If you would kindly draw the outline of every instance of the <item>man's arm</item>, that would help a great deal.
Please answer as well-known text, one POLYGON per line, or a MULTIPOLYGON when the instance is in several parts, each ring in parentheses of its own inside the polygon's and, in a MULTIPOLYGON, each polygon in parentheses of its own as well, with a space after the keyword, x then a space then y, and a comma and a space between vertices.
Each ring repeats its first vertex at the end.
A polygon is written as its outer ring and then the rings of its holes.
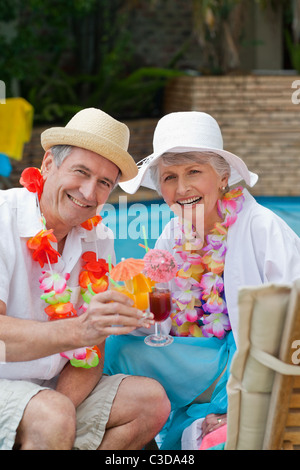
POLYGON ((0 339, 5 346, 6 352, 6 362, 27 361, 82 347, 100 345, 110 335, 128 334, 137 328, 150 326, 153 321, 148 318, 143 320, 143 312, 131 306, 133 302, 125 295, 115 291, 107 291, 94 296, 86 312, 80 316, 61 320, 42 322, 22 319, 6 316, 6 307, 4 302, 0 300, 0 339))
POLYGON ((67 396, 73 403, 75 407, 79 406, 95 387, 102 376, 104 361, 104 341, 99 347, 101 354, 98 366, 89 369, 73 367, 70 363, 67 364, 60 374, 59 377, 56 388, 57 391, 67 396))
POLYGON ((6 354, 5 362, 27 361, 36 359, 72 349, 74 348, 76 324, 71 319, 54 322, 42 322, 6 316, 6 307, 3 301, 0 300, 0 339, 5 346, 6 354))

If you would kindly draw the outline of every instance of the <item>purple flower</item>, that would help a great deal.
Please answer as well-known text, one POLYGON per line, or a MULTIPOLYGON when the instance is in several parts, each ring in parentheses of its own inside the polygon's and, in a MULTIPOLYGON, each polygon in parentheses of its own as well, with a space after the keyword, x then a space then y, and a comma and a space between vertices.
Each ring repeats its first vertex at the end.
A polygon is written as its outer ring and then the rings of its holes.
POLYGON ((204 324, 202 328, 202 332, 204 336, 209 337, 215 336, 221 339, 225 336, 226 332, 232 329, 230 323, 228 316, 222 313, 214 313, 202 318, 204 324))

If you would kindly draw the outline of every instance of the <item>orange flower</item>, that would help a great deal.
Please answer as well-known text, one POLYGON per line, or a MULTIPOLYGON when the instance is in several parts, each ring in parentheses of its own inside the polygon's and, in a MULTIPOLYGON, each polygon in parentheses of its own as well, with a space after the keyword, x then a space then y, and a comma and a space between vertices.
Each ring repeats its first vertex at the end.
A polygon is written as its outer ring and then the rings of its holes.
POLYGON ((98 259, 98 261, 96 255, 94 252, 88 251, 88 252, 83 253, 82 258, 86 263, 83 267, 83 269, 85 269, 90 272, 98 279, 105 275, 109 270, 109 268, 108 264, 105 259, 98 259))
POLYGON ((108 281, 108 277, 106 276, 101 277, 101 278, 96 280, 96 282, 93 282, 91 287, 94 292, 97 293, 103 292, 107 290, 109 282, 108 281))
POLYGON ((233 189, 232 190, 224 195, 223 199, 229 200, 231 199, 241 197, 239 196, 243 195, 243 189, 242 187, 238 187, 233 189))
POLYGON ((34 260, 39 262, 40 266, 43 267, 45 263, 56 263, 60 254, 54 249, 50 243, 50 241, 55 242, 57 241, 55 236, 53 234, 53 230, 45 230, 43 229, 37 234, 26 242, 29 249, 33 250, 32 256, 34 260))
POLYGON ((98 223, 100 223, 102 219, 102 217, 98 215, 97 215, 93 217, 89 219, 88 219, 80 225, 84 228, 89 231, 93 229, 93 227, 98 225, 98 223))
POLYGON ((202 258, 203 265, 204 264, 207 268, 209 270, 215 274, 219 274, 219 275, 223 272, 224 268, 224 262, 222 261, 215 260, 209 255, 207 255, 202 258))
POLYGON ((98 347, 96 346, 91 347, 93 348, 87 348, 90 349, 96 352, 99 358, 101 358, 101 353, 98 347))
POLYGON ((47 315, 48 315, 50 320, 54 320, 63 319, 65 318, 77 316, 76 311, 73 306, 74 305, 70 302, 65 302, 67 303, 59 303, 52 305, 50 305, 44 309, 47 315))
POLYGON ((92 290, 96 293, 102 292, 106 290, 107 290, 108 284, 108 277, 104 275, 103 277, 97 278, 91 273, 87 271, 83 271, 80 273, 79 280, 79 284, 83 289, 87 289, 90 283, 92 290))
POLYGON ((34 167, 24 169, 21 175, 20 180, 20 184, 25 187, 28 191, 32 192, 36 192, 38 196, 39 201, 40 200, 43 189, 44 182, 43 178, 39 169, 34 167))
POLYGON ((81 271, 80 275, 79 276, 79 284, 83 289, 87 289, 87 288, 91 281, 89 275, 88 271, 81 271))

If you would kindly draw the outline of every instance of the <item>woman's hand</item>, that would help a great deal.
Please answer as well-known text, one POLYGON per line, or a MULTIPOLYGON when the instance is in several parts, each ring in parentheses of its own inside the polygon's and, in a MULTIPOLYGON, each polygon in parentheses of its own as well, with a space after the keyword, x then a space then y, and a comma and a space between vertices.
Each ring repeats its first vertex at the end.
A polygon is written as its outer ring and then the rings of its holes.
POLYGON ((227 423, 227 414, 210 414, 205 417, 205 418, 202 424, 202 437, 203 437, 207 434, 217 429, 227 423))
POLYGON ((113 290, 109 290, 102 293, 94 295, 85 313, 79 317, 81 323, 82 333, 84 337, 83 343, 87 345, 98 344, 102 342, 110 335, 128 334, 137 328, 144 327, 149 327, 154 323, 153 318, 153 313, 145 312, 133 307, 133 300, 121 293, 113 290))

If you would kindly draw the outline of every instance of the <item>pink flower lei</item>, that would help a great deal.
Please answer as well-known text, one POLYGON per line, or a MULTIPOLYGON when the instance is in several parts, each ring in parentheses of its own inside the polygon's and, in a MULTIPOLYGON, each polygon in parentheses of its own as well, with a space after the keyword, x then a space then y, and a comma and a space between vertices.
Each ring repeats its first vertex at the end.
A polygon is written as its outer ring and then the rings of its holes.
MULTIPOLYGON (((218 200, 218 212, 223 221, 215 224, 213 229, 206 237, 207 245, 203 248, 204 256, 187 250, 187 246, 191 247, 191 236, 186 237, 186 227, 182 228, 183 237, 176 241, 175 249, 181 260, 175 282, 178 288, 173 294, 173 299, 177 306, 176 312, 171 315, 173 322, 172 333, 181 336, 212 337, 223 338, 231 328, 224 296, 223 272, 227 247, 227 238, 228 228, 234 224, 243 206, 244 198, 242 187, 238 187, 226 193, 222 200, 218 200)), ((191 249, 198 250, 198 240, 196 240, 191 249)))
MULTIPOLYGON (((108 271, 108 265, 104 259, 97 259, 96 253, 92 252, 86 252, 81 256, 84 264, 79 276, 79 284, 83 301, 81 307, 76 311, 70 299, 72 290, 68 287, 67 282, 70 276, 70 273, 63 274, 56 271, 52 268, 52 264, 56 264, 60 255, 52 246, 50 242, 57 242, 52 229, 46 230, 46 222, 43 216, 40 217, 43 224, 44 228, 33 237, 27 241, 27 245, 32 255, 32 258, 40 264, 41 268, 48 264, 49 270, 42 271, 41 275, 39 279, 40 287, 44 292, 41 297, 47 305, 44 310, 50 321, 58 320, 77 316, 81 313, 85 312, 93 296, 97 293, 107 290, 108 286, 108 278, 106 275, 108 271)), ((67 358, 74 367, 90 368, 98 365, 101 354, 97 346, 85 347, 70 351, 62 352, 61 356, 67 358)), ((40 170, 36 168, 26 168, 21 175, 20 182, 27 190, 36 194, 38 206, 42 194, 44 182, 40 170)), ((102 218, 97 215, 80 224, 82 227, 90 231, 100 223, 102 218)))

